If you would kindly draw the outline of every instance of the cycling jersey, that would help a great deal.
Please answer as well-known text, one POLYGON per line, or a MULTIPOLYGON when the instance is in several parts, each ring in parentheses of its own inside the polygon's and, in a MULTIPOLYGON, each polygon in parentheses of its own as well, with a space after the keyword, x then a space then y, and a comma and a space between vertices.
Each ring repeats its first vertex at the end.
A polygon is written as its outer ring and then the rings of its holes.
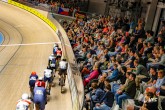
POLYGON ((62 51, 61 50, 57 50, 56 54, 58 55, 56 56, 62 56, 62 51))
POLYGON ((38 79, 38 75, 30 75, 29 80, 37 80, 38 79))
POLYGON ((34 96, 33 100, 35 104, 39 104, 40 105, 40 109, 43 110, 45 109, 45 104, 47 99, 46 96, 46 89, 43 87, 35 87, 34 90, 34 96))
POLYGON ((50 62, 50 67, 55 67, 56 63, 56 59, 54 57, 50 62))
POLYGON ((30 87, 34 87, 35 85, 36 80, 38 79, 38 75, 30 75, 29 79, 29 83, 30 87))
POLYGON ((53 50, 53 54, 57 54, 56 53, 58 49, 58 47, 54 47, 53 50))
POLYGON ((50 78, 52 75, 52 70, 48 69, 45 69, 44 72, 44 77, 50 78))
POLYGON ((29 100, 25 100, 22 99, 18 100, 16 107, 16 110, 28 110, 28 108, 31 103, 31 101, 29 100))
POLYGON ((35 86, 40 87, 44 87, 45 89, 45 83, 46 82, 42 81, 37 80, 35 83, 35 86))
POLYGON ((67 69, 67 62, 65 61, 60 61, 59 64, 59 68, 62 69, 67 69))

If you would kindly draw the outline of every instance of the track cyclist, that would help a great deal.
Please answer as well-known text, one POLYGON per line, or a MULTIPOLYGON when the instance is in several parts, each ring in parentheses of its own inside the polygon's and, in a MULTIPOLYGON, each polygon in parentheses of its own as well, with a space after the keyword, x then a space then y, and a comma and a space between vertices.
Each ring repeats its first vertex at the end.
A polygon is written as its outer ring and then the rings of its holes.
POLYGON ((32 99, 33 97, 33 90, 35 86, 35 82, 38 80, 38 76, 35 71, 33 71, 30 76, 29 79, 29 84, 31 96, 32 99))
POLYGON ((50 95, 51 85, 52 87, 53 76, 51 68, 48 66, 47 69, 44 70, 44 82, 47 83, 46 90, 47 90, 47 94, 50 95))
POLYGON ((32 104, 31 99, 30 101, 29 97, 27 93, 26 93, 22 94, 22 95, 21 99, 17 101, 16 110, 32 110, 32 105, 31 107, 32 104))
POLYGON ((68 64, 66 60, 67 59, 62 59, 59 63, 59 76, 60 76, 59 80, 59 84, 60 86, 61 75, 64 74, 64 85, 65 87, 65 83, 67 72, 67 68, 68 64))
POLYGON ((55 43, 53 47, 53 53, 55 56, 58 49, 58 47, 59 47, 57 43, 55 43))
POLYGON ((45 87, 43 85, 41 79, 40 81, 40 77, 39 80, 38 85, 37 83, 34 89, 34 96, 33 101, 35 105, 36 110, 45 110, 45 106, 47 103, 47 95, 45 87))

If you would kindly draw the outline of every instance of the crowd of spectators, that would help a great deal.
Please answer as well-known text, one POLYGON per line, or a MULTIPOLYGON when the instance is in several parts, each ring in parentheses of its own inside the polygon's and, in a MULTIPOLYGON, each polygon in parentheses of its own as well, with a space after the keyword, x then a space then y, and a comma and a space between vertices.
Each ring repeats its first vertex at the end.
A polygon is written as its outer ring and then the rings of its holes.
POLYGON ((14 0, 18 2, 24 3, 27 5, 31 5, 29 6, 34 5, 36 9, 38 5, 39 6, 43 7, 42 9, 44 8, 55 13, 58 13, 59 7, 69 9, 69 16, 74 16, 75 12, 84 11, 86 12, 88 8, 87 9, 88 4, 88 0, 14 0), (26 4, 27 2, 28 4, 26 4))
POLYGON ((110 16, 105 17, 103 16, 98 20, 92 19, 87 21, 79 20, 74 21, 68 25, 67 21, 62 24, 67 34, 73 48, 74 53, 78 63, 82 77, 86 95, 84 101, 84 107, 88 110, 88 109, 101 110, 110 110, 115 103, 119 108, 123 108, 123 104, 126 99, 132 99, 134 100, 132 105, 127 105, 127 110, 158 110, 159 107, 165 110, 165 97, 162 101, 158 101, 158 96, 165 96, 165 73, 164 69, 165 65, 165 21, 162 21, 160 30, 158 34, 154 35, 154 32, 150 30, 144 30, 145 24, 145 20, 140 18, 136 24, 133 19, 125 17, 124 18, 118 17, 115 18, 110 16))

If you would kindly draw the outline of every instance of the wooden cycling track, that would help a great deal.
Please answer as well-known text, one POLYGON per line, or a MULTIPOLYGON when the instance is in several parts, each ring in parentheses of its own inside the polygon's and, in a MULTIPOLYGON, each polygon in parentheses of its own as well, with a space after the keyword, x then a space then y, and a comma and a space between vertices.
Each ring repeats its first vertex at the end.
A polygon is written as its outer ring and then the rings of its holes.
MULTIPOLYGON (((0 46, 0 103, 0 110, 13 110, 15 109, 17 100, 21 97, 22 93, 29 93, 29 89, 28 82, 30 74, 33 70, 37 72, 39 76, 43 76, 43 72, 47 65, 48 60, 48 56, 52 53, 52 50, 53 44, 49 44, 39 45, 38 44, 32 45, 24 45, 20 46, 13 45, 11 44, 27 44, 36 43, 55 42, 59 42, 59 40, 57 36, 53 30, 44 22, 35 16, 28 12, 11 5, 9 5, 0 1, 0 32, 2 32, 5 37, 4 42, 3 40, 3 45, 11 45, 13 46, 3 46, 5 47, 0 46)), ((66 83, 66 93, 62 94, 60 92, 60 88, 58 85, 58 78, 56 77, 55 81, 56 85, 52 89, 49 102, 46 106, 46 110, 72 110, 71 99, 68 83, 66 83)))

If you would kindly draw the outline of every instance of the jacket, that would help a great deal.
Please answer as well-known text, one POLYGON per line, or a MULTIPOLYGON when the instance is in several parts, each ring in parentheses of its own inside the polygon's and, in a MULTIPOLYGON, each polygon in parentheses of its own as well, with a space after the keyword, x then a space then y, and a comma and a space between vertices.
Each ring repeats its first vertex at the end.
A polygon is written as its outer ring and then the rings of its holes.
POLYGON ((136 93, 136 84, 134 80, 133 81, 129 81, 127 86, 126 86, 124 90, 126 94, 132 98, 133 99, 136 93))
POLYGON ((100 103, 104 102, 107 106, 112 107, 114 100, 114 94, 110 91, 109 91, 105 93, 100 102, 100 103))

